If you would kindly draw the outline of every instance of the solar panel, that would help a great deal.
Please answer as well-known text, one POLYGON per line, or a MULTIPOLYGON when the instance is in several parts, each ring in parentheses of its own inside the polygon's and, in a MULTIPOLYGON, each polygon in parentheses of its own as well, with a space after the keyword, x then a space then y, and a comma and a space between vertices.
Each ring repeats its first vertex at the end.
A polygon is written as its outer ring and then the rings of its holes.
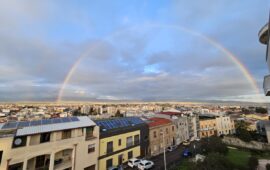
POLYGON ((78 121, 80 120, 76 117, 71 117, 70 119, 73 121, 78 121))
POLYGON ((2 128, 3 129, 7 129, 16 128, 17 126, 17 122, 9 122, 5 124, 2 128))
POLYGON ((31 124, 30 123, 29 121, 24 121, 26 122, 18 122, 17 127, 20 128, 27 127, 31 124))
POLYGON ((34 121, 30 122, 30 126, 34 126, 41 125, 41 120, 36 120, 38 121, 34 121))
POLYGON ((70 118, 66 117, 64 117, 63 119, 62 117, 62 122, 70 122, 71 121, 70 118))
POLYGON ((40 120, 42 121, 42 125, 51 124, 52 122, 52 120, 48 119, 42 119, 44 120, 40 120))
POLYGON ((55 118, 57 119, 52 119, 52 123, 61 123, 62 122, 60 118, 55 118))

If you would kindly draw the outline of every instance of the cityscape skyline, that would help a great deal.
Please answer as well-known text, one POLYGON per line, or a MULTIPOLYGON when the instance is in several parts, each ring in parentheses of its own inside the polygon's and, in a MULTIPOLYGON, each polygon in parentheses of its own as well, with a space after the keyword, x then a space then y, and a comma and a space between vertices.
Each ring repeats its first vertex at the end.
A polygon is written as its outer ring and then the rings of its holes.
POLYGON ((0 21, 3 25, 0 29, 0 36, 2 40, 0 44, 0 102, 33 101, 153 101, 230 101, 269 102, 262 90, 263 77, 268 71, 263 57, 265 53, 264 46, 258 42, 258 31, 266 22, 270 4, 267 0, 259 2, 251 1, 246 2, 241 1, 228 3, 224 1, 195 2, 175 1, 146 1, 140 2, 134 1, 126 2, 122 1, 112 2, 103 1, 82 3, 54 1, 39 2, 25 1, 0 1, 0 21))

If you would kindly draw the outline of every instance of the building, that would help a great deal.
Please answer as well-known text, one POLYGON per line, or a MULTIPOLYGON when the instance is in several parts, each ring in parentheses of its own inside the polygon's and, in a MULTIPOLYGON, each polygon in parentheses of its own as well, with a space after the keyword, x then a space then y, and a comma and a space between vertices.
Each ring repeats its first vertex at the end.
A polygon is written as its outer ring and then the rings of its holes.
POLYGON ((169 146, 174 145, 176 144, 175 135, 175 131, 176 129, 171 120, 163 118, 154 117, 147 120, 147 121, 149 128, 149 145, 148 152, 150 156, 155 156, 160 154, 164 152, 164 148, 165 149, 169 146))
POLYGON ((147 154, 148 140, 148 126, 144 121, 139 118, 135 117, 123 117, 125 118, 104 119, 95 121, 98 126, 100 126, 99 157, 98 159, 99 163, 99 170, 105 170, 110 167, 120 165, 127 162, 129 159, 143 156, 147 154))
POLYGON ((199 116, 197 114, 191 113, 189 114, 187 114, 188 120, 188 125, 189 139, 192 141, 199 137, 200 135, 200 127, 199 116))
POLYGON ((217 134, 218 136, 223 135, 234 134, 235 132, 235 130, 234 121, 230 119, 230 116, 217 116, 216 118, 216 122, 217 134))
POLYGON ((175 126, 175 144, 178 145, 187 140, 189 140, 189 134, 188 130, 189 128, 188 121, 188 117, 181 113, 177 112, 160 112, 154 115, 157 117, 166 118, 166 119, 170 119, 175 126))
POLYGON ((42 169, 57 170, 64 169, 69 170, 73 169, 88 170, 94 170, 98 169, 97 161, 99 145, 99 129, 93 121, 87 117, 69 117, 65 118, 47 119, 37 121, 11 122, 0 124, 0 170, 25 170, 42 169))
POLYGON ((215 116, 207 115, 201 115, 199 116, 200 132, 200 136, 201 138, 205 137, 216 136, 217 134, 217 127, 216 120, 215 116))

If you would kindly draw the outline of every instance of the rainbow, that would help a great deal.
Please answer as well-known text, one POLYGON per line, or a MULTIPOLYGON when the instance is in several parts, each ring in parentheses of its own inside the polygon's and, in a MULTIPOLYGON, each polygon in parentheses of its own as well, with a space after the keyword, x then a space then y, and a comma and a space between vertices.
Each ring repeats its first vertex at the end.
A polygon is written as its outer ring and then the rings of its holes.
MULTIPOLYGON (((231 52, 215 40, 200 33, 190 29, 181 26, 173 25, 168 25, 152 24, 148 24, 142 26, 142 25, 134 27, 129 27, 128 29, 137 28, 141 29, 144 28, 165 28, 172 29, 180 31, 183 31, 199 38, 203 40, 207 43, 214 47, 224 54, 228 59, 234 63, 244 76, 254 90, 257 94, 259 97, 260 95, 260 91, 255 80, 249 71, 239 59, 231 52)), ((65 78, 59 91, 57 99, 57 102, 61 102, 64 91, 72 76, 81 62, 83 58, 87 57, 91 52, 93 50, 97 48, 100 44, 101 43, 98 43, 92 47, 85 52, 81 55, 80 55, 71 68, 65 78)), ((115 35, 116 34, 120 33, 127 29, 117 31, 112 34, 110 34, 107 38, 115 35)), ((261 100, 263 101, 262 97, 261 100)))

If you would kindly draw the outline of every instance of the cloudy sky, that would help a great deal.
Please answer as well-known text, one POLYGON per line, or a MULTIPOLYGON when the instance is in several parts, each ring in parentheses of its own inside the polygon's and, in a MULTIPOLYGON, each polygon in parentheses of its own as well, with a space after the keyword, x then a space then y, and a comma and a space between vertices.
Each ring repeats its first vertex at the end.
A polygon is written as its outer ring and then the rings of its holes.
POLYGON ((126 1, 122 0, 107 1, 103 0, 68 1, 64 0, 54 1, 16 0, 1 0, 0 8, 0 101, 32 101, 81 100, 85 101, 106 100, 131 100, 154 101, 220 100, 258 101, 262 99, 269 100, 263 96, 262 86, 263 78, 268 72, 265 61, 265 53, 266 47, 258 42, 258 30, 267 22, 270 4, 269 0, 206 0, 202 1, 180 0, 130 0, 126 1), (211 39, 215 41, 235 55, 238 59, 249 71, 260 90, 260 95, 236 64, 229 57, 198 34, 211 39))

